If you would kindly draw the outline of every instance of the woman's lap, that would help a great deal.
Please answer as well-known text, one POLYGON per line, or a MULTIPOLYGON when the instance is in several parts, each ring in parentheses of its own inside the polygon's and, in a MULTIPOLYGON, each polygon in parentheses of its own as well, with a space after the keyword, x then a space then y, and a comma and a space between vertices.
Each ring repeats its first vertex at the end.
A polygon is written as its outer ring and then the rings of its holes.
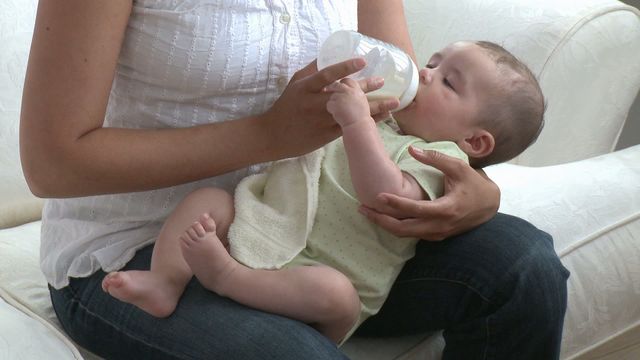
MULTIPOLYGON (((566 280, 569 274, 560 263, 549 236, 522 220, 499 213, 494 219, 474 230, 442 242, 419 242, 415 257, 406 264, 380 313, 366 321, 355 335, 397 335, 445 329, 445 359, 510 359, 557 359, 566 302, 566 280)), ((174 358, 277 359, 338 359, 345 358, 335 346, 312 328, 299 322, 250 309, 208 291, 193 280, 189 285, 174 314, 166 319, 157 319, 104 293, 99 285, 105 273, 98 273, 86 279, 73 279, 69 286, 59 291, 52 290, 54 306, 64 328, 78 344, 107 358, 174 358)), ((139 251, 128 265, 127 269, 146 269, 150 261, 151 246, 139 251)))
MULTIPOLYGON (((250 360, 255 359, 341 359, 345 358, 332 342, 307 325, 282 317, 250 309, 206 290, 195 280, 190 282, 174 314, 165 319, 158 319, 131 305, 120 302, 102 291, 101 281, 105 274, 100 272, 87 278, 73 279, 70 285, 61 290, 52 290, 52 300, 59 318, 66 332, 80 345, 105 358, 122 359, 213 359, 217 358, 250 360)), ((125 269, 143 269, 148 267, 151 254, 151 246, 139 251, 125 269)))

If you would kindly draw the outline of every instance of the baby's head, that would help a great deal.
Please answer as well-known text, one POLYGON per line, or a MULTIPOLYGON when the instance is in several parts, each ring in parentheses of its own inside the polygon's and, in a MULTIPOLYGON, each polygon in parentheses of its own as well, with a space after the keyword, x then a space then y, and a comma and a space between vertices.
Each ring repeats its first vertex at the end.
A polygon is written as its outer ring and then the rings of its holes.
POLYGON ((469 42, 464 41, 451 44, 432 56, 425 68, 420 70, 420 84, 416 98, 408 107, 395 113, 394 117, 404 133, 420 137, 428 141, 454 140, 469 157, 471 165, 477 168, 510 160, 522 152, 535 141, 544 124, 545 102, 538 82, 527 66, 499 45, 485 41, 469 42))

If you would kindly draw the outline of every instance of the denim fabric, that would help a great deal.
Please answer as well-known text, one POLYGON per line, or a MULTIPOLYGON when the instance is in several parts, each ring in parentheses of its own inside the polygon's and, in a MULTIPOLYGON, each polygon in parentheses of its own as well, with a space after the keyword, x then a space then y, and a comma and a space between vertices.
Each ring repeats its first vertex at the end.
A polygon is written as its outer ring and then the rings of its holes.
POLYGON ((444 330, 445 346, 442 360, 459 359, 469 360, 486 359, 550 360, 559 358, 562 331, 567 302, 567 280, 570 274, 562 265, 554 250, 552 238, 525 221, 508 215, 498 214, 491 221, 467 233, 439 242, 422 241, 418 244, 416 256, 405 265, 381 311, 362 325, 355 336, 384 336, 444 330))
MULTIPOLYGON (((101 281, 106 274, 100 271, 87 278, 72 279, 68 286, 60 290, 50 289, 54 308, 64 329, 72 339, 85 348, 106 359, 151 359, 155 360, 168 359, 279 360, 310 359, 316 360, 347 359, 333 343, 308 325, 283 317, 254 310, 238 304, 205 289, 194 279, 189 284, 180 301, 176 310, 170 317, 162 319, 151 316, 132 305, 121 302, 101 290, 101 281)), ((137 252, 125 269, 148 269, 152 252, 152 245, 137 252)))
MULTIPOLYGON (((355 335, 389 336, 445 329, 444 336, 447 344, 442 359, 558 359, 566 302, 566 281, 569 275, 555 253, 550 236, 524 221, 514 217, 498 214, 494 219, 474 230, 442 242, 420 241, 415 257, 405 266, 380 313, 366 321, 355 335)), ((105 273, 99 272, 87 278, 72 280, 70 285, 60 290, 51 289, 54 308, 66 332, 82 346, 108 359, 345 359, 344 355, 330 342, 310 327, 299 322, 249 309, 204 289, 195 280, 190 283, 174 314, 166 319, 157 319, 104 293, 99 286, 105 273)), ((125 269, 148 269, 152 248, 148 247, 139 251, 125 269)))

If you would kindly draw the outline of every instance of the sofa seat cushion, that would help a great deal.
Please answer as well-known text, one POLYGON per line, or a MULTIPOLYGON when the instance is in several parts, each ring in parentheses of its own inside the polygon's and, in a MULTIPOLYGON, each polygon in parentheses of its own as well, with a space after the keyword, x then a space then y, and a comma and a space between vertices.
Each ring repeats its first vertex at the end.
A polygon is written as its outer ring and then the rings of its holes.
POLYGON ((0 359, 83 359, 74 345, 60 330, 52 308, 45 280, 39 268, 38 261, 40 222, 34 222, 18 227, 0 230, 0 320, 0 359))
POLYGON ((12 301, 9 296, 0 290, 0 334, 0 359, 82 359, 81 355, 72 343, 60 332, 50 324, 31 312, 16 301, 12 301))

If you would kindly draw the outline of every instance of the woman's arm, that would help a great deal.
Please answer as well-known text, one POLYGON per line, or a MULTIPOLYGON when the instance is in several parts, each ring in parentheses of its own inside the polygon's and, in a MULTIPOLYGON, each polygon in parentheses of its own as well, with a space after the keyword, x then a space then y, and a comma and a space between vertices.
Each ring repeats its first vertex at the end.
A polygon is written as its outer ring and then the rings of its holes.
POLYGON ((358 31, 369 36, 391 43, 402 49, 410 55, 412 59, 416 60, 415 53, 410 39, 403 7, 403 0, 358 0, 358 31))
POLYGON ((41 197, 66 197, 146 190, 174 185, 217 175, 252 164, 306 153, 339 136, 339 128, 326 111, 327 94, 322 91, 325 86, 361 68, 364 64, 361 59, 341 63, 317 73, 314 62, 296 74, 279 100, 264 115, 189 128, 173 129, 134 129, 104 128, 103 123, 109 94, 132 6, 131 0, 69 0, 65 1, 40 1, 23 94, 20 136, 21 158, 25 175, 32 192, 41 197))
POLYGON ((380 193, 386 193, 417 200, 425 199, 426 194, 412 176, 402 171, 390 158, 379 134, 374 119, 370 116, 368 102, 360 84, 352 79, 346 78, 329 86, 327 90, 333 93, 327 104, 327 108, 341 128, 343 141, 348 162, 351 180, 359 200, 363 205, 380 210, 380 203, 377 198, 380 193))

